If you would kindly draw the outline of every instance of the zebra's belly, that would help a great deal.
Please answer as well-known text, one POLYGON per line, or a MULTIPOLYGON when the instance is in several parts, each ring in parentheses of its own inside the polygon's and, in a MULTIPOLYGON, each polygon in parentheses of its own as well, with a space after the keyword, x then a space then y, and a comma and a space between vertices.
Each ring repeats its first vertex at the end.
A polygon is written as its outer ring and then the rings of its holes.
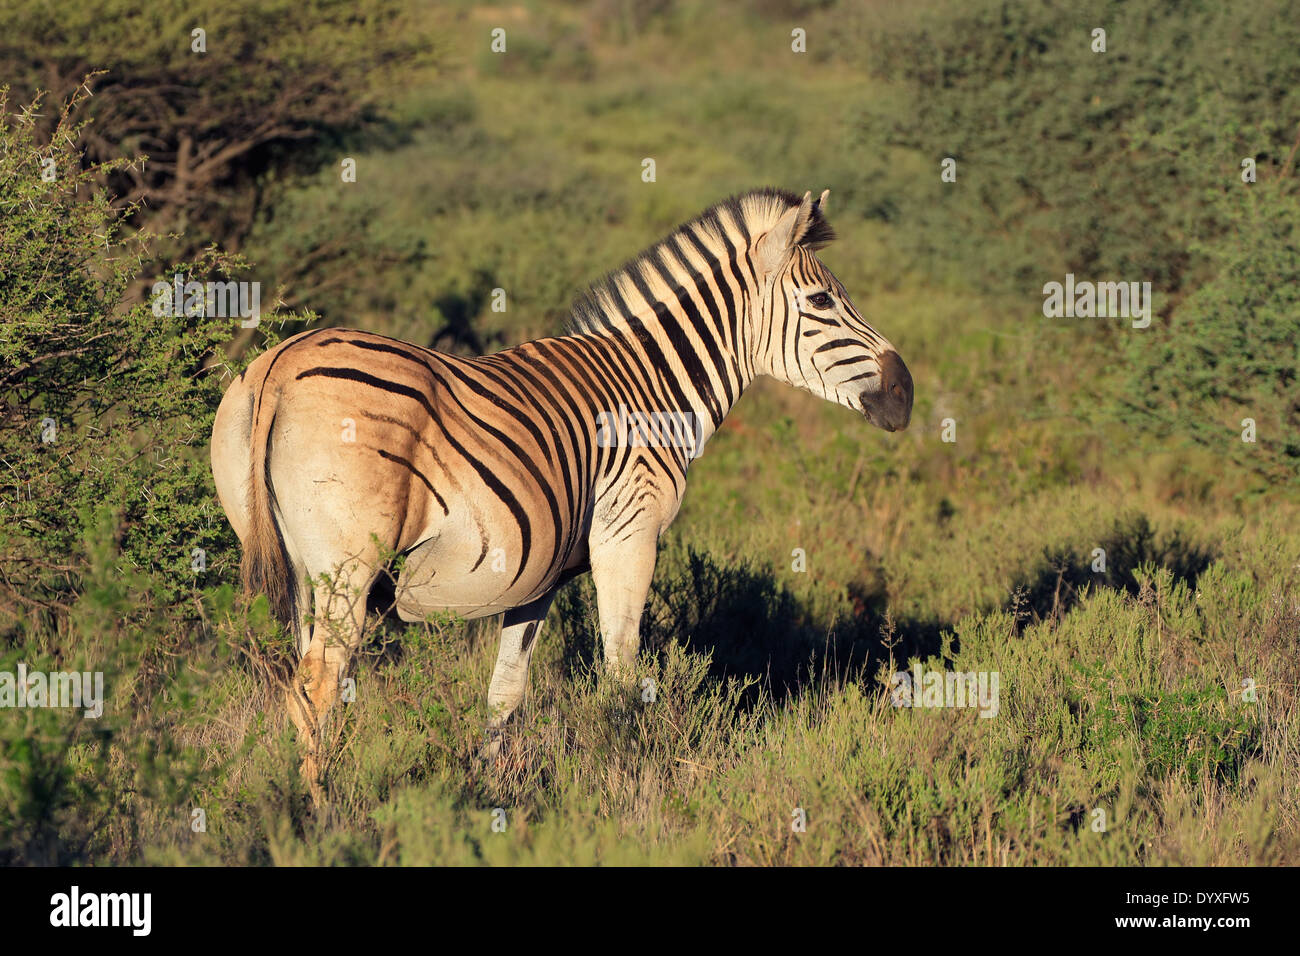
POLYGON ((557 546, 548 534, 543 541, 533 541, 525 556, 518 536, 507 533, 496 539, 473 522, 458 524, 444 524, 436 534, 408 552, 396 585, 397 612, 403 620, 414 621, 442 611, 451 611, 466 619, 485 617, 527 604, 554 586, 564 569, 585 561, 585 547, 576 547, 567 560, 557 560, 557 546))

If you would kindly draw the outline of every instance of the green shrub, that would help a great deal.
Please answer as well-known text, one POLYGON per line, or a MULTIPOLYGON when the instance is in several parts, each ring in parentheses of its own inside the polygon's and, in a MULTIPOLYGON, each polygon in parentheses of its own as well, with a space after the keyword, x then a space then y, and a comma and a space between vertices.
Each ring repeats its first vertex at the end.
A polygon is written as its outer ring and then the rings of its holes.
POLYGON ((1285 162, 1300 114, 1300 24, 1286 0, 1263 0, 1227 6, 1208 0, 1179 3, 1162 0, 1014 3, 1003 0, 943 1, 888 11, 863 26, 867 61, 875 76, 903 81, 906 99, 869 111, 869 130, 881 129, 887 145, 919 153, 921 165, 909 162, 881 175, 899 236, 943 274, 958 263, 965 280, 1036 296, 1043 283, 1071 270, 1082 278, 1151 281, 1159 291, 1173 292, 1204 277, 1208 262, 1196 243, 1230 228, 1213 197, 1239 186, 1240 160, 1256 156, 1263 173, 1285 162), (940 160, 957 159, 957 183, 940 183, 940 160), (1106 53, 1092 52, 1092 29, 1106 29, 1106 53))
MULTIPOLYGON (((175 602, 198 586, 227 576, 238 563, 236 541, 215 501, 206 447, 215 410, 232 368, 218 360, 239 319, 155 313, 152 303, 123 308, 123 292, 137 278, 145 249, 142 237, 119 240, 119 219, 95 181, 108 170, 127 168, 125 160, 82 168, 76 127, 65 116, 48 146, 37 141, 33 106, 11 115, 3 98, 0 157, 0 345, 0 457, 5 463, 0 489, 6 519, 0 529, 0 626, 10 626, 20 613, 44 613, 66 605, 87 563, 83 540, 105 506, 116 515, 114 532, 123 569, 154 574, 166 600, 175 602), (53 160, 53 179, 42 176, 44 159, 53 160)), ((205 281, 223 278, 241 267, 239 261, 211 251, 195 263, 177 265, 158 280, 170 282, 175 273, 205 281)))
POLYGON ((157 248, 165 258, 192 258, 212 240, 233 249, 251 225, 263 198, 257 182, 260 175, 336 164, 340 139, 384 127, 389 90, 428 74, 441 56, 437 7, 407 0, 162 0, 145 9, 129 0, 61 4, 56 15, 41 0, 19 0, 0 9, 0 73, 25 100, 43 89, 68 100, 79 87, 94 90, 94 98, 75 98, 76 119, 94 119, 93 129, 78 125, 81 149, 97 164, 148 153, 150 162, 129 169, 104 166, 99 170, 124 201, 142 203, 132 221, 166 237, 157 248), (194 50, 197 29, 205 31, 203 51, 194 50))
POLYGON ((1178 305, 1169 320, 1125 341, 1129 370, 1122 417, 1142 428, 1152 440, 1194 442, 1274 483, 1300 483, 1300 249, 1300 201, 1293 174, 1248 186, 1240 184, 1223 204, 1229 232, 1202 248, 1215 265, 1215 277, 1178 305), (1243 441, 1247 417, 1255 422, 1255 441, 1243 441))

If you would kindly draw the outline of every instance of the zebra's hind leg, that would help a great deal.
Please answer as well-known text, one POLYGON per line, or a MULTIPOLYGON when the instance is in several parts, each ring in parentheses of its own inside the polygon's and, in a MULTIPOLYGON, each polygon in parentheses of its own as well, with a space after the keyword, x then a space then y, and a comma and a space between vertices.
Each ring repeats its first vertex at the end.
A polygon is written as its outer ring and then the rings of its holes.
POLYGON ((295 623, 295 636, 299 659, 305 657, 310 647, 314 621, 311 605, 313 597, 313 590, 307 581, 307 573, 305 567, 296 563, 291 566, 298 600, 297 605, 298 619, 295 623))
POLYGON ((288 694, 289 713, 297 728, 304 755, 300 771, 318 803, 323 793, 321 785, 327 748, 324 733, 327 718, 341 694, 341 682, 350 659, 362 639, 367 593, 375 575, 356 564, 331 583, 317 585, 314 591, 314 624, 306 651, 291 682, 288 694))
POLYGON ((490 685, 488 699, 491 716, 487 728, 487 740, 480 752, 480 759, 494 761, 500 752, 504 725, 523 700, 527 689, 529 665, 542 624, 557 591, 553 589, 531 603, 506 612, 503 618, 499 650, 490 685))

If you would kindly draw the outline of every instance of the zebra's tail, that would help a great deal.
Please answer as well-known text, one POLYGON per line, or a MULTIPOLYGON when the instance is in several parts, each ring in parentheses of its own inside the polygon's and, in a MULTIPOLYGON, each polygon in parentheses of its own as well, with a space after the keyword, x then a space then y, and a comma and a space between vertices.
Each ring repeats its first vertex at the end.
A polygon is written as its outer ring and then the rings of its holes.
MULTIPOLYGON (((272 615, 294 633, 297 626, 298 602, 297 587, 293 567, 283 535, 275 519, 276 500, 270 472, 271 448, 271 435, 275 419, 275 409, 260 407, 251 430, 250 515, 249 532, 244 542, 241 570, 243 588, 250 597, 259 593, 267 594, 272 615)), ((268 388, 263 395, 269 398, 271 393, 268 388)))

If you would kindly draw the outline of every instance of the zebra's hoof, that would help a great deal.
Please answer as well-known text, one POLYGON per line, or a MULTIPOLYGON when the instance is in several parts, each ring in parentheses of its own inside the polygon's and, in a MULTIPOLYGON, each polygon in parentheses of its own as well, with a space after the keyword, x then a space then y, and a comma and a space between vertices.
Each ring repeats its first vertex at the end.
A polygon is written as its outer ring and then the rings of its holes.
POLYGON ((486 741, 479 751, 478 756, 479 760, 484 763, 495 763, 499 758, 501 753, 503 740, 503 731, 499 728, 488 728, 486 741))

